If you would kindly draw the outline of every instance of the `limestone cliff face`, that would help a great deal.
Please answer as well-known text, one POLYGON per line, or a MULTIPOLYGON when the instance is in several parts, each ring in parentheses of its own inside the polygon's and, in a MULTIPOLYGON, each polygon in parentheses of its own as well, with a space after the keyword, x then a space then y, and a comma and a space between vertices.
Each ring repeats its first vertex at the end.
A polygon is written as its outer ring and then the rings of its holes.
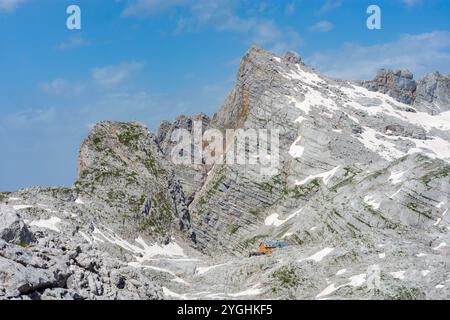
POLYGON ((450 77, 442 75, 438 71, 427 75, 418 82, 417 99, 416 97, 415 105, 422 108, 432 114, 438 114, 449 110, 450 106, 450 77))
MULTIPOLYGON (((199 132, 202 134, 208 127, 210 123, 209 117, 205 114, 201 113, 190 117, 180 116, 173 122, 164 121, 160 126, 157 133, 156 141, 165 159, 171 163, 172 151, 177 141, 173 141, 173 135, 176 130, 185 130, 192 135, 194 134, 194 123, 201 124, 199 132)), ((203 185, 207 176, 208 168, 201 163, 193 163, 190 165, 175 165, 175 170, 177 173, 177 177, 182 185, 188 204, 192 202, 196 193, 203 185)))
POLYGON ((154 136, 150 134, 146 127, 138 123, 102 122, 95 126, 80 148, 78 178, 75 184, 79 197, 81 201, 90 203, 90 210, 95 211, 95 218, 103 223, 124 234, 133 237, 139 233, 160 241, 168 241, 174 232, 190 232, 190 220, 189 213, 186 207, 183 190, 178 180, 174 176, 170 164, 165 161, 154 136))

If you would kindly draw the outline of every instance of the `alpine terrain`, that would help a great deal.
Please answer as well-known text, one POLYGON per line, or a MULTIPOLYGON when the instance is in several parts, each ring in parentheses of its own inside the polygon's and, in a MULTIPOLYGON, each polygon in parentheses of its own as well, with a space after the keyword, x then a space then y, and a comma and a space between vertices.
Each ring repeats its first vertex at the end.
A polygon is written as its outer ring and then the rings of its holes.
POLYGON ((349 81, 330 79, 309 68, 293 51, 280 57, 253 46, 242 60, 235 85, 220 110, 211 118, 205 115, 181 116, 173 122, 163 122, 155 135, 141 123, 99 122, 81 145, 78 162, 78 176, 72 188, 35 188, 0 193, 0 299, 450 299, 450 77, 436 72, 415 81, 410 71, 381 70, 371 81, 349 81), (197 123, 202 123, 202 130, 253 129, 279 130, 279 166, 269 175, 259 164, 181 164, 170 161, 176 144, 171 137, 178 128, 193 132, 197 123), (259 245, 279 240, 284 244, 269 254, 257 254, 259 245))

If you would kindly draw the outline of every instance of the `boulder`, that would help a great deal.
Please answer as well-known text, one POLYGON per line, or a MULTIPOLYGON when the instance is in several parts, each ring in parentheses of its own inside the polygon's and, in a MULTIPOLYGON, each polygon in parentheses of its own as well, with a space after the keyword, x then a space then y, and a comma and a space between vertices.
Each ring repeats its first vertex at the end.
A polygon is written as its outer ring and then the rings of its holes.
POLYGON ((0 205, 0 238, 7 242, 23 245, 27 245, 31 243, 34 239, 33 235, 19 215, 15 211, 14 209, 8 206, 4 205, 0 205))

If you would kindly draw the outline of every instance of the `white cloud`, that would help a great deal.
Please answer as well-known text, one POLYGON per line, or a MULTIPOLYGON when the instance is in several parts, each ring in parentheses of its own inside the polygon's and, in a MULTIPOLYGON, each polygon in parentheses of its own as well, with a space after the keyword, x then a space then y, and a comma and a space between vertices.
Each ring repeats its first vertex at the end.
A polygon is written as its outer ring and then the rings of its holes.
POLYGON ((251 31, 252 36, 250 38, 249 43, 258 45, 266 48, 275 53, 280 54, 297 47, 301 45, 302 39, 298 33, 294 30, 289 28, 285 28, 283 29, 277 26, 275 22, 271 21, 263 21, 257 23, 251 31))
POLYGON ((331 31, 334 27, 332 23, 328 21, 324 20, 322 20, 313 25, 309 27, 309 30, 313 32, 327 32, 331 31))
POLYGON ((433 31, 433 32, 414 35, 403 35, 396 41, 368 46, 362 46, 357 44, 351 43, 345 45, 341 48, 326 52, 317 53, 306 59, 307 62, 317 69, 326 74, 333 77, 345 79, 372 79, 379 68, 408 69, 415 73, 416 78, 433 71, 437 70, 443 73, 450 73, 450 32, 446 31, 433 31))
POLYGON ((319 14, 324 14, 337 9, 342 6, 342 0, 326 0, 319 10, 319 14))
POLYGON ((93 80, 98 84, 102 86, 109 87, 121 84, 137 73, 142 69, 144 65, 138 62, 125 62, 115 65, 111 65, 103 67, 94 68, 91 73, 93 80))
POLYGON ((60 96, 72 96, 80 94, 84 91, 83 85, 79 83, 72 83, 64 79, 59 78, 48 82, 42 83, 41 86, 42 91, 49 95, 60 96))
POLYGON ((28 128, 34 126, 45 126, 53 122, 56 118, 57 110, 54 108, 46 108, 44 109, 30 109, 11 114, 4 116, 0 122, 4 128, 14 128, 21 129, 28 128))
POLYGON ((0 12, 5 12, 9 13, 14 11, 18 6, 18 5, 24 1, 25 0, 0 0, 0 12))
POLYGON ((75 82, 63 78, 59 78, 46 82, 40 84, 41 90, 48 95, 54 96, 71 97, 76 97, 82 94, 85 96, 91 96, 101 92, 102 94, 107 93, 113 89, 116 93, 118 88, 127 89, 126 82, 143 68, 144 64, 139 62, 123 62, 119 64, 93 68, 91 71, 90 78, 75 82))
POLYGON ((289 3, 288 3, 285 8, 285 14, 287 15, 291 15, 295 13, 296 9, 296 3, 297 2, 293 1, 289 3))
POLYGON ((423 1, 421 0, 402 0, 403 3, 408 7, 412 7, 421 3, 423 1))
POLYGON ((153 15, 175 7, 187 4, 190 0, 137 0, 132 2, 129 6, 127 6, 123 12, 123 16, 136 16, 153 15))
POLYGON ((282 27, 272 20, 265 18, 260 18, 260 14, 256 14, 265 8, 260 2, 255 10, 249 9, 250 2, 235 0, 171 0, 167 1, 153 0, 134 0, 124 9, 123 16, 142 16, 158 14, 170 10, 182 10, 182 18, 178 17, 177 26, 173 34, 179 34, 183 32, 191 32, 199 30, 203 28, 213 28, 218 31, 225 32, 234 32, 243 35, 246 45, 255 44, 262 46, 279 53, 283 50, 297 48, 301 42, 301 38, 297 31, 286 27, 282 27), (247 12, 246 16, 243 12, 247 12))
POLYGON ((60 43, 56 46, 57 49, 62 51, 71 49, 83 46, 88 45, 88 41, 87 41, 82 37, 80 35, 77 35, 70 37, 68 40, 60 43))

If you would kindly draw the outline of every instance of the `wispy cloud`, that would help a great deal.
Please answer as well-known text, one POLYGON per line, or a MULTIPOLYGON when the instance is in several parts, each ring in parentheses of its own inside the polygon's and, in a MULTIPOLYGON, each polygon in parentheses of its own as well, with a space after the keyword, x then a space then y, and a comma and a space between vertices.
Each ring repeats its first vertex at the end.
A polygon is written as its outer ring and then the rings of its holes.
POLYGON ((46 94, 51 96, 72 97, 76 97, 82 94, 88 97, 95 95, 99 93, 108 94, 108 92, 115 91, 122 87, 128 87, 131 83, 132 77, 136 75, 144 66, 144 63, 131 61, 132 62, 123 62, 116 64, 93 68, 88 76, 87 76, 81 81, 73 81, 63 78, 54 79, 40 84, 40 89, 46 94))
POLYGON ((310 64, 329 76, 346 79, 369 79, 373 77, 378 69, 385 68, 401 69, 405 68, 414 72, 417 77, 436 70, 446 73, 450 73, 450 32, 446 31, 433 31, 433 32, 414 35, 403 35, 396 41, 369 46, 362 46, 357 44, 351 43, 345 45, 341 48, 327 52, 317 53, 305 60, 310 64))
POLYGON ((320 14, 324 14, 337 9, 341 7, 343 3, 343 0, 326 0, 320 8, 318 12, 320 14))
POLYGON ((59 50, 63 51, 76 48, 79 47, 84 46, 89 44, 90 43, 81 36, 82 35, 76 35, 71 37, 67 40, 58 44, 56 47, 59 50))
MULTIPOLYGON (((286 27, 281 26, 273 20, 265 18, 261 18, 257 13, 265 8, 260 2, 254 10, 241 10, 243 5, 248 5, 248 2, 236 0, 171 0, 167 1, 153 0, 136 0, 130 2, 123 12, 124 16, 142 16, 159 14, 171 10, 183 10, 181 15, 175 15, 178 17, 174 34, 178 35, 184 32, 193 32, 207 28, 211 28, 221 32, 234 32, 243 35, 245 38, 246 45, 257 44, 277 52, 290 48, 297 48, 301 43, 301 38, 297 31, 286 27), (256 14, 244 15, 243 12, 247 13, 252 12, 256 14)), ((291 6, 289 10, 294 10, 295 3, 291 1, 291 6)))
POLYGON ((0 0, 0 12, 4 12, 9 13, 15 11, 15 9, 25 0, 0 0))
POLYGON ((182 6, 186 5, 192 1, 188 0, 135 0, 128 5, 123 12, 123 16, 137 16, 154 15, 173 8, 178 6, 182 6))
POLYGON ((56 116, 57 110, 54 108, 46 108, 44 109, 37 108, 33 109, 24 110, 4 116, 0 121, 3 127, 9 129, 17 129, 24 130, 24 129, 36 126, 45 126, 51 123, 56 120, 56 116))
POLYGON ((413 7, 421 3, 423 1, 421 0, 402 0, 403 3, 408 7, 413 7))
POLYGON ((139 62, 125 62, 115 65, 110 65, 103 67, 98 67, 93 69, 91 73, 93 79, 96 84, 107 87, 115 86, 121 84, 140 71, 144 66, 144 64, 139 62))
POLYGON ((309 30, 313 32, 327 32, 331 31, 334 27, 334 26, 331 22, 324 20, 322 20, 313 25, 309 27, 309 30))
POLYGON ((51 81, 42 83, 40 86, 43 92, 49 95, 58 96, 72 96, 81 94, 85 90, 84 86, 80 83, 73 83, 67 80, 59 78, 60 79, 55 79, 51 81))

